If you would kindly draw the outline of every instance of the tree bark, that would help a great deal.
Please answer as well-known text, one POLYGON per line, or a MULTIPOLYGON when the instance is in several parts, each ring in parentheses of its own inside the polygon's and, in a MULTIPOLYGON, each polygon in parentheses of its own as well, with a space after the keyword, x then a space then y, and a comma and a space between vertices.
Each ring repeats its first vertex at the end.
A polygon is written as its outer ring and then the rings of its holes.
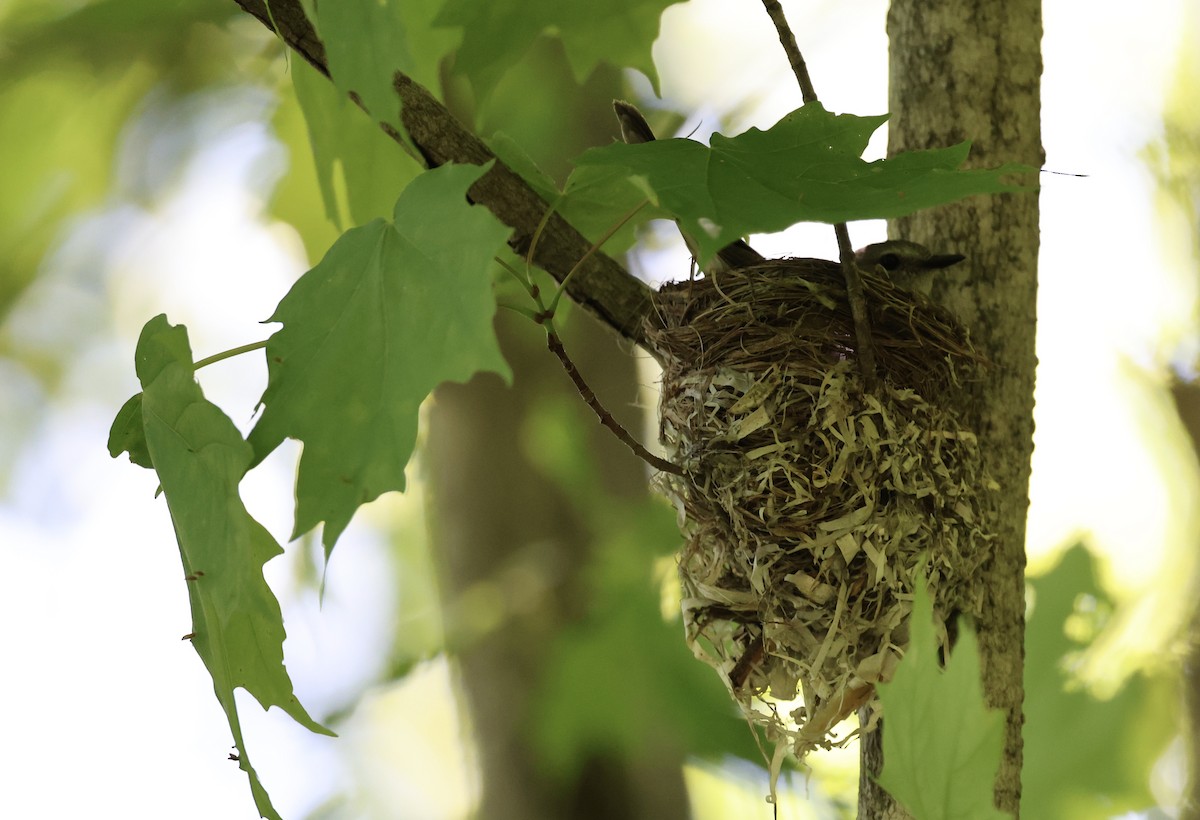
MULTIPOLYGON (((1032 443, 1039 201, 1034 193, 975 198, 889 222, 889 235, 917 241, 933 249, 966 254, 967 261, 935 281, 931 296, 957 313, 992 364, 986 380, 972 389, 969 403, 963 410, 969 425, 978 431, 988 472, 1000 484, 996 519, 989 523, 998 537, 986 569, 989 594, 977 622, 986 700, 1006 714, 1005 752, 995 783, 996 807, 1017 815, 1021 794, 1024 598, 1024 540, 1032 443)), ((1013 160, 1037 168, 1045 159, 1040 140, 1041 11, 1039 0, 893 0, 887 21, 890 41, 889 153, 974 141, 969 166, 986 167, 1013 160)), ((864 739, 860 818, 893 818, 906 816, 870 778, 882 762, 878 734, 864 739)))

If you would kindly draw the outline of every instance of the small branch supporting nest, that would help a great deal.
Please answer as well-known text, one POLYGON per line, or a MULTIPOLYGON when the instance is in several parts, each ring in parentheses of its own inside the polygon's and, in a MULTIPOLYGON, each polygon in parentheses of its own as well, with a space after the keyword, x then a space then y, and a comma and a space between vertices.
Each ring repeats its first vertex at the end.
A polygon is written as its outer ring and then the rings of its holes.
POLYGON ((797 42, 787 22, 781 6, 777 0, 762 0, 765 10, 775 26, 782 46, 787 56, 801 89, 802 99, 805 104, 819 101, 807 69, 806 63, 798 47, 797 42))
POLYGON ((685 474, 682 468, 649 452, 626 431, 605 408, 585 381, 568 355, 557 333, 547 327, 547 347, 560 361, 582 398, 595 413, 602 425, 608 429, 636 455, 644 461, 661 471, 681 476, 685 474))
MULTIPOLYGON (((866 307, 863 285, 857 266, 846 223, 837 223, 835 228, 843 274, 846 284, 849 302, 854 322, 859 363, 865 388, 874 391, 877 382, 876 353, 866 307)), ((778 0, 763 0, 764 8, 775 26, 781 43, 800 87, 804 104, 819 102, 804 59, 778 0)))

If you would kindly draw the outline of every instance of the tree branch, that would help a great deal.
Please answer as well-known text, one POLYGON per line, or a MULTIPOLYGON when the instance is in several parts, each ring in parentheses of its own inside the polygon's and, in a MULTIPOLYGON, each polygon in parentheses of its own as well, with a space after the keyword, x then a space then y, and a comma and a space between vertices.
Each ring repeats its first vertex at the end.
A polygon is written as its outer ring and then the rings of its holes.
MULTIPOLYGON (((471 200, 488 208, 514 232, 508 243, 518 255, 525 256, 549 205, 489 150, 483 141, 462 125, 429 91, 399 71, 394 76, 394 85, 401 107, 401 120, 409 136, 432 168, 450 162, 479 165, 494 160, 493 168, 470 189, 471 200)), ((636 343, 643 343, 645 321, 652 316, 652 290, 605 254, 597 252, 587 258, 566 284, 566 294, 621 336, 636 343)), ((245 11, 254 16, 322 74, 329 76, 324 47, 297 0, 270 0, 270 14, 265 0, 235 0, 245 11)), ((588 252, 592 244, 559 215, 552 213, 542 230, 532 261, 561 282, 588 252)), ((382 124, 383 130, 402 145, 402 137, 391 128, 382 124)))
POLYGON ((558 334, 552 328, 547 328, 547 347, 559 360, 581 396, 598 418, 601 424, 611 432, 639 458, 660 471, 682 476, 686 473, 681 467, 651 453, 632 436, 611 414, 603 405, 579 372, 567 353, 558 334))
MULTIPOLYGON (((839 251, 839 255, 856 333, 856 345, 864 386, 869 391, 875 389, 877 378, 876 352, 867 312, 865 294, 846 222, 834 225, 839 251)), ((775 28, 801 90, 803 104, 819 102, 804 59, 778 0, 763 0, 763 5, 775 28)))

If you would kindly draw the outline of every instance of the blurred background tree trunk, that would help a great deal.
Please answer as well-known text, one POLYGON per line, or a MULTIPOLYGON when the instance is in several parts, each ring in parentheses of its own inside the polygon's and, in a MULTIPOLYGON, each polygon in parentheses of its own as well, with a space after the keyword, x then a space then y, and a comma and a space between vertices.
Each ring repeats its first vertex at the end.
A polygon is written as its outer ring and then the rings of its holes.
MULTIPOLYGON (((587 576, 600 534, 591 531, 582 511, 606 498, 632 500, 648 494, 647 469, 596 421, 545 344, 545 334, 522 317, 502 310, 496 321, 505 355, 515 371, 511 390, 491 375, 465 385, 444 385, 436 391, 425 452, 430 482, 432 543, 441 578, 449 648, 457 664, 482 780, 482 797, 477 816, 491 820, 570 817, 670 820, 689 816, 683 777, 683 743, 665 731, 657 744, 634 761, 611 749, 594 749, 570 777, 549 771, 532 738, 539 719, 538 691, 552 663, 557 637, 588 613, 587 576), (553 435, 543 422, 566 412, 571 418, 568 428, 586 431, 577 454, 547 453, 572 438, 553 435), (547 463, 565 459, 580 465, 569 482, 547 470, 547 463)), ((548 98, 498 94, 506 102, 481 116, 525 145, 543 144, 542 169, 562 177, 568 169, 564 160, 590 145, 603 145, 617 134, 610 101, 622 95, 618 72, 600 69, 582 88, 574 84, 558 44, 543 43, 531 65, 540 87, 560 77, 548 98)), ((635 437, 642 438, 643 412, 636 404, 639 392, 636 360, 583 311, 569 311, 558 323, 568 351, 604 405, 635 437)), ((595 693, 579 691, 581 705, 595 693)), ((665 545, 646 544, 647 555, 665 545)), ((629 659, 611 658, 617 667, 629 659)))
MULTIPOLYGON (((1182 736, 1190 759, 1186 774, 1187 784, 1183 793, 1179 816, 1185 820, 1200 818, 1200 602, 1193 598, 1191 618, 1185 629, 1181 662, 1181 682, 1185 721, 1182 736)), ((1200 384, 1180 382, 1173 387, 1173 397, 1182 422, 1191 439, 1196 456, 1200 458, 1200 384)))
MULTIPOLYGON (((1193 277, 1200 277, 1200 215, 1200 117, 1194 104, 1195 92, 1200 79, 1200 69, 1193 54, 1182 52, 1163 115, 1163 133, 1141 153, 1156 179, 1160 195, 1179 209, 1182 222, 1188 226, 1193 277)), ((1191 612, 1182 629, 1181 685, 1184 714, 1182 737, 1189 757, 1179 816, 1185 820, 1200 818, 1200 594, 1200 576, 1192 569, 1188 593, 1181 597, 1188 601, 1191 612)), ((1195 350, 1185 349, 1175 353, 1177 362, 1182 352, 1182 366, 1174 367, 1174 380, 1170 387, 1174 406, 1191 443, 1193 455, 1200 464, 1200 364, 1195 350)), ((1200 554, 1200 543, 1192 541, 1182 546, 1182 551, 1192 553, 1191 563, 1181 554, 1173 562, 1176 567, 1195 565, 1195 555, 1200 554)), ((1164 209, 1164 223, 1169 225, 1170 209, 1164 209)))
MULTIPOLYGON (((538 718, 536 696, 558 634, 587 610, 581 582, 591 562, 592 535, 563 486, 544 471, 532 449, 554 446, 553 440, 540 440, 536 420, 549 402, 574 404, 578 413, 588 412, 555 360, 540 343, 540 331, 502 321, 504 353, 515 369, 512 390, 493 377, 478 378, 467 385, 446 385, 438 389, 428 439, 434 547, 441 568, 449 645, 456 659, 482 774, 483 796, 478 815, 493 820, 563 817, 584 818, 686 818, 688 810, 682 775, 682 747, 669 738, 639 762, 595 750, 573 782, 560 782, 548 773, 531 742, 531 730, 538 718)), ((581 317, 567 343, 596 392, 627 429, 640 431, 640 413, 631 405, 638 392, 635 361, 591 320, 581 317)), ((599 471, 596 494, 628 496, 647 493, 646 470, 592 419, 582 418, 599 471)), ((580 691, 581 702, 592 693, 580 691)))
MULTIPOLYGON (((968 426, 978 430, 989 473, 1000 485, 997 519, 989 524, 998 536, 992 560, 984 570, 991 576, 978 630, 987 703, 1007 713, 1005 754, 995 782, 996 806, 1016 814, 1021 794, 1025 532, 1033 425, 1037 262, 1039 238, 1037 195, 1028 193, 976 198, 889 222, 889 236, 917 241, 939 251, 965 253, 967 260, 958 270, 936 279, 931 295, 965 321, 976 344, 993 364, 986 381, 974 387, 965 411, 968 426)), ((1039 0, 975 0, 927 3, 916 0, 893 0, 889 13, 889 154, 973 140, 968 167, 988 167, 1012 161, 1039 168, 1044 158, 1040 140, 1041 12, 1039 0)), ((882 766, 881 735, 877 732, 863 739, 859 816, 886 819, 906 816, 870 778, 882 766)), ((1032 174, 1021 183, 1037 184, 1032 174)))

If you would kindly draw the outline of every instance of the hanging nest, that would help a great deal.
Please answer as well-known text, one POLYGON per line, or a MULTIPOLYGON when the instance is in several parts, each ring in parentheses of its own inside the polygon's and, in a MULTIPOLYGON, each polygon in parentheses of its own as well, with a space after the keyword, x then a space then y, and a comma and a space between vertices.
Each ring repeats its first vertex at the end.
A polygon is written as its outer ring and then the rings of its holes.
POLYGON ((978 614, 982 591, 975 578, 990 549, 994 483, 983 471, 976 435, 959 421, 964 387, 987 366, 951 313, 875 274, 863 275, 882 383, 865 392, 854 348, 854 330, 840 266, 825 260, 792 258, 664 286, 657 296, 657 321, 648 330, 648 342, 664 366, 659 434, 669 457, 686 475, 662 475, 659 488, 676 504, 686 542, 679 557, 686 639, 694 654, 717 670, 746 714, 782 747, 789 746, 799 755, 850 740, 833 736, 834 727, 861 706, 869 727, 879 715, 873 684, 887 680, 905 649, 915 576, 925 575, 940 623, 955 613, 978 614), (803 706, 780 706, 801 696, 803 706))

